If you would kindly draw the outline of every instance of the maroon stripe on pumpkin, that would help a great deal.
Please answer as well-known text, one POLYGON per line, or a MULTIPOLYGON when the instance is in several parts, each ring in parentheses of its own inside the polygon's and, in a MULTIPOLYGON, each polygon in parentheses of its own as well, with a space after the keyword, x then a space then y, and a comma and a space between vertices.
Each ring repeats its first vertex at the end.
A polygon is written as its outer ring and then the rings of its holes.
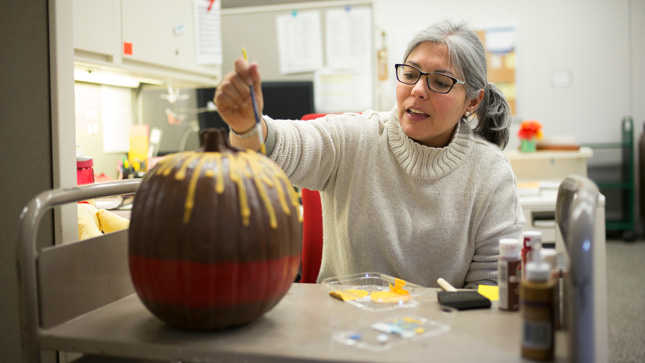
POLYGON ((273 300, 282 297, 290 287, 300 263, 300 254, 271 260, 244 262, 227 262, 203 263, 191 261, 155 259, 129 254, 129 263, 132 280, 137 292, 142 299, 161 304, 170 304, 193 307, 232 306, 242 304, 273 300))

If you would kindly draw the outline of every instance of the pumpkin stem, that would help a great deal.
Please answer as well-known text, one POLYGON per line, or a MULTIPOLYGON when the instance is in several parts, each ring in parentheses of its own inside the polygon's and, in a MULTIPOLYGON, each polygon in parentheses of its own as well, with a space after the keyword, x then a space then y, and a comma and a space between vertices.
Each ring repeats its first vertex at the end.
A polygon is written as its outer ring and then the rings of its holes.
POLYGON ((200 138, 202 146, 203 151, 208 152, 223 152, 232 149, 229 143, 226 133, 223 129, 219 128, 209 128, 203 130, 200 134, 200 138))

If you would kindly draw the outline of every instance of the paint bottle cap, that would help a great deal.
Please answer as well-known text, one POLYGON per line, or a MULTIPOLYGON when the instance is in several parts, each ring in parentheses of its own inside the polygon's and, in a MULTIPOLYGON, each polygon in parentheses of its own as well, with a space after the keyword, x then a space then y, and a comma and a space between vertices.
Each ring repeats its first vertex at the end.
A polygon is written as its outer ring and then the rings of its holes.
POLYGON ((541 247, 542 241, 542 232, 536 231, 524 231, 523 234, 523 244, 524 248, 532 248, 541 247))
POLYGON ((499 247, 500 257, 513 258, 519 258, 521 250, 521 243, 519 239, 515 238, 503 238, 499 240, 499 247))
POLYGON ((557 262, 557 253, 555 249, 551 248, 544 248, 540 250, 541 260, 549 264, 549 266, 552 271, 556 269, 558 265, 557 262))
POLYGON ((550 264, 542 260, 542 253, 535 253, 535 260, 527 263, 525 268, 526 278, 528 281, 537 282, 549 282, 551 275, 551 268, 550 264))
POLYGON ((544 262, 529 262, 526 266, 526 280, 534 282, 546 282, 550 280, 551 273, 549 264, 544 262))

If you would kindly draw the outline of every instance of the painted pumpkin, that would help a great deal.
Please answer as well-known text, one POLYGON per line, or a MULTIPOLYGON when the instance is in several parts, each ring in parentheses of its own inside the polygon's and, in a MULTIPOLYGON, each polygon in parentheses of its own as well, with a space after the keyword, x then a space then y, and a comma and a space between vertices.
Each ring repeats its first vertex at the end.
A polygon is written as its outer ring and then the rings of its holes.
POLYGON ((201 136, 204 151, 178 153, 168 156, 146 174, 135 196, 129 230, 129 266, 134 287, 143 304, 155 315, 172 326, 193 330, 209 330, 244 324, 257 318, 276 305, 291 286, 299 269, 302 234, 302 220, 296 193, 283 171, 272 161, 261 154, 230 147, 224 131, 214 129, 204 131, 201 136))

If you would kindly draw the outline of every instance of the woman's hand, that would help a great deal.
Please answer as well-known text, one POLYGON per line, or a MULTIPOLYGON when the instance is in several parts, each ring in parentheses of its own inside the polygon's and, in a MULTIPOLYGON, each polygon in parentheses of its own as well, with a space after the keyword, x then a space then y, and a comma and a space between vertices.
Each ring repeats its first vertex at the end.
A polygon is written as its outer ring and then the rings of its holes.
POLYGON ((244 133, 252 129, 256 125, 256 121, 252 103, 250 96, 250 86, 252 83, 254 90, 259 114, 262 115, 263 105, 263 97, 261 89, 261 81, 257 63, 248 64, 244 59, 240 58, 235 61, 234 70, 228 73, 217 87, 214 97, 214 102, 222 119, 238 134, 244 133))

